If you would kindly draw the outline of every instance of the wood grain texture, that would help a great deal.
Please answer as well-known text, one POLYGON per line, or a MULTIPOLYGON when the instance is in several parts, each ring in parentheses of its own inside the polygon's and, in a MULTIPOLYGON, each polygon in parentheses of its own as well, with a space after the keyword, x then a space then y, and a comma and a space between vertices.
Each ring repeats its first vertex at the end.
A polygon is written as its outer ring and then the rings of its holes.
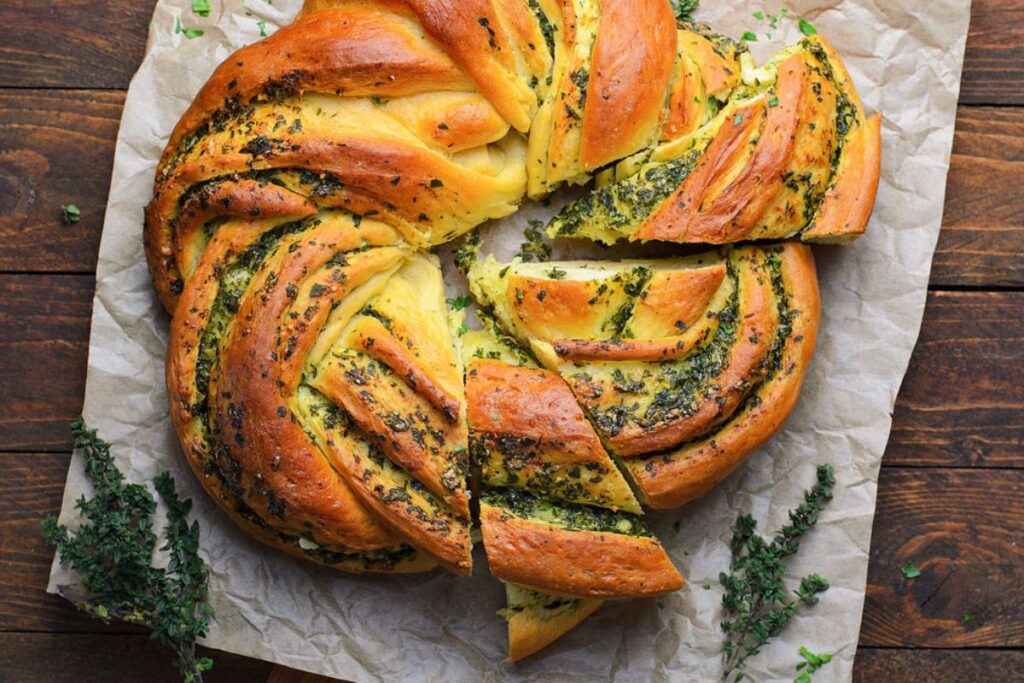
MULTIPOLYGON (((181 678, 171 666, 171 652, 145 635, 64 634, 59 637, 43 633, 0 633, 0 681, 15 683, 180 683, 181 678)), ((247 683, 264 680, 270 671, 271 664, 200 647, 200 656, 212 656, 215 661, 214 669, 203 677, 206 683, 247 683)))
POLYGON ((1016 680, 1013 675, 1024 671, 1024 652, 992 650, 930 650, 862 648, 858 650, 853 679, 855 683, 917 683, 947 681, 954 682, 974 681, 979 682, 1016 680))
POLYGON ((93 280, 92 276, 50 275, 9 275, 0 275, 0 382, 0 403, 5 407, 0 413, 0 443, 5 451, 69 450, 72 444, 67 423, 80 414, 84 393, 93 280))
POLYGON ((1024 66, 1024 5, 1018 0, 974 0, 966 54, 960 102, 972 104, 1024 105, 1024 80, 1020 77, 1024 66))
POLYGON ((895 408, 892 433, 883 465, 999 467, 1024 467, 1024 308, 1024 292, 931 292, 929 297, 921 334, 895 408))
POLYGON ((931 286, 1024 287, 1024 176, 1024 108, 960 107, 948 180, 943 226, 934 260, 931 286))
POLYGON ((94 271, 110 181, 115 140, 124 99, 123 92, 26 90, 22 91, 0 91, 0 241, 5 246, 0 255, 0 271, 94 271), (82 213, 80 223, 65 226, 61 222, 62 205, 77 204, 82 213))
POLYGON ((40 532, 39 524, 46 515, 59 513, 70 454, 40 453, 0 453, 0 632, 19 631, 112 632, 139 631, 121 625, 108 627, 76 611, 63 599, 46 593, 50 565, 53 557, 53 551, 40 532))
POLYGON ((883 469, 880 480, 860 645, 943 648, 989 647, 1024 648, 1024 533, 1024 470, 883 469), (922 572, 919 578, 905 579, 900 568, 910 562, 922 572))
POLYGON ((141 60, 147 36, 147 26, 155 5, 155 0, 61 0, 57 2, 46 2, 42 0, 16 0, 0 3, 0 24, 4 29, 4 38, 0 43, 0 87, 125 88, 141 60))

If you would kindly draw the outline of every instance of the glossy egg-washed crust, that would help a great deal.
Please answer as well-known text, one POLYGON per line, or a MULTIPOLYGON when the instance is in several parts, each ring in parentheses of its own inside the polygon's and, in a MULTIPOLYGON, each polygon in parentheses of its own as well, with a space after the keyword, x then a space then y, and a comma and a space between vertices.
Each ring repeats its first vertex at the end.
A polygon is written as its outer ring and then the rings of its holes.
POLYGON ((207 490, 238 525, 264 542, 301 557, 352 572, 413 572, 440 565, 462 575, 472 571, 468 474, 471 449, 482 478, 481 525, 490 567, 497 576, 541 597, 509 624, 513 658, 539 649, 587 616, 605 598, 655 594, 677 589, 683 581, 640 517, 640 501, 657 508, 682 504, 709 489, 778 428, 793 406, 814 345, 818 306, 813 264, 807 248, 789 244, 619 269, 606 289, 588 277, 557 279, 515 269, 491 304, 509 334, 503 350, 469 364, 469 397, 437 259, 421 251, 516 210, 522 199, 598 176, 598 188, 554 219, 551 232, 607 241, 620 239, 723 243, 753 238, 845 242, 865 231, 878 183, 880 117, 867 118, 844 65, 824 39, 810 37, 758 71, 742 46, 695 24, 677 24, 664 0, 309 0, 294 23, 235 53, 217 68, 174 129, 157 170, 153 198, 145 212, 145 252, 159 298, 172 317, 167 369, 171 415, 188 461, 207 490), (676 368, 677 402, 653 407, 649 368, 676 368), (695 383, 678 378, 710 345, 717 349, 695 383), (531 353, 548 369, 522 367, 531 353))
MULTIPOLYGON (((814 259, 808 246, 790 242, 761 247, 749 246, 685 258, 659 261, 531 263, 474 259, 467 272, 474 295, 543 364, 563 377, 607 446, 630 475, 644 503, 656 508, 677 507, 708 491, 777 430, 792 409, 814 350, 820 307, 814 259)), ((551 416, 557 411, 541 403, 536 408, 551 416)))
POLYGON ((549 594, 587 598, 634 597, 677 589, 683 582, 659 541, 647 532, 639 516, 641 510, 627 484, 574 399, 570 387, 552 370, 516 367, 500 360, 472 360, 467 367, 467 395, 473 455, 485 491, 481 505, 481 526, 490 572, 499 578, 549 594))

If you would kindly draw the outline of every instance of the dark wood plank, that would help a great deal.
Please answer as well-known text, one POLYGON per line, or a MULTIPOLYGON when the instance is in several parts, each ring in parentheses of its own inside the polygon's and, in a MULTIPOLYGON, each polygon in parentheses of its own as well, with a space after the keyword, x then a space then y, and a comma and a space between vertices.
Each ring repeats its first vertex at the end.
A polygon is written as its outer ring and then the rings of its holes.
MULTIPOLYGON (((7 39, 0 47, 0 87, 61 87, 126 88, 141 58, 146 40, 146 27, 156 0, 111 0, 99 4, 83 0, 67 0, 61 3, 17 2, 0 6, 0 25, 5 26, 7 39)), ((1019 76, 1024 66, 1024 10, 1018 0, 974 0, 961 100, 973 104, 1024 104, 1024 87, 1019 76)))
POLYGON ((1024 105, 1024 80, 1020 77, 1024 66, 1024 5, 1018 0, 974 0, 965 61, 960 102, 974 104, 1007 104, 1024 105))
POLYGON ((1024 648, 1024 548, 1024 470, 883 469, 880 479, 861 643, 866 646, 934 647, 945 648, 986 647, 1024 648), (910 562, 922 572, 919 578, 905 579, 900 568, 910 562))
POLYGON ((67 423, 80 413, 84 392, 93 281, 92 276, 56 275, 0 275, 0 381, 0 438, 3 450, 69 450, 71 444, 67 423))
POLYGON ((15 0, 0 4, 0 26, 4 26, 4 39, 0 44, 0 87, 126 88, 142 57, 147 37, 147 28, 156 0, 107 0, 101 3, 90 0, 62 0, 58 2, 45 2, 38 0, 15 0))
POLYGON ((110 181, 115 141, 124 98, 121 92, 20 90, 0 92, 0 241, 5 245, 0 257, 0 271, 72 271, 85 272, 94 270, 110 181), (61 206, 74 203, 82 211, 80 223, 66 226, 61 223, 61 206))
POLYGON ((53 551, 40 532, 39 523, 45 516, 59 512, 70 454, 40 453, 0 453, 0 631, 93 631, 108 632, 131 630, 121 626, 108 627, 76 611, 64 599, 45 593, 53 551))
MULTIPOLYGON (((171 665, 171 653, 165 647, 143 635, 50 634, 40 633, 0 634, 0 681, 24 683, 79 683, 86 682, 121 683, 180 683, 181 677, 171 665)), ((249 682, 265 680, 271 666, 267 663, 200 647, 200 655, 214 657, 214 669, 203 677, 206 683, 249 682)))
POLYGON ((960 107, 948 181, 943 226, 934 260, 931 286, 1024 287, 1024 192, 1024 108, 960 107))
POLYGON ((936 681, 1011 681, 1024 670, 1024 651, 1010 651, 968 649, 952 650, 886 649, 861 647, 858 651, 854 669, 854 683, 917 683, 936 681))
POLYGON ((1024 467, 1024 361, 1024 292, 932 292, 929 297, 922 332, 896 404, 892 433, 883 465, 1001 467, 1024 467))

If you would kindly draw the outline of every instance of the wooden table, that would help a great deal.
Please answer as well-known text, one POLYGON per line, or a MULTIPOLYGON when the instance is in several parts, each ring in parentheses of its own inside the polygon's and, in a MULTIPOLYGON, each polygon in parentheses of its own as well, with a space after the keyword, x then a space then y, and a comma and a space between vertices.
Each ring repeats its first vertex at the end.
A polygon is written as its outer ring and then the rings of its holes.
MULTIPOLYGON (((857 681, 1021 680, 1024 669, 1024 0, 975 0, 943 228, 933 270, 923 331, 895 409, 892 437, 883 462, 856 676, 857 681), (901 577, 900 565, 916 563, 923 575, 910 582, 901 577)), ((44 593, 52 553, 37 530, 40 519, 59 508, 70 451, 67 423, 81 411, 96 258, 118 124, 128 82, 142 56, 153 0, 0 0, 0 241, 0 611, 0 681, 175 681, 168 655, 137 629, 103 625, 78 614, 62 600, 44 593), (82 208, 82 222, 66 227, 60 223, 61 206, 70 202, 82 208)), ((216 652, 217 666, 207 681, 262 681, 270 674, 270 665, 216 652)))

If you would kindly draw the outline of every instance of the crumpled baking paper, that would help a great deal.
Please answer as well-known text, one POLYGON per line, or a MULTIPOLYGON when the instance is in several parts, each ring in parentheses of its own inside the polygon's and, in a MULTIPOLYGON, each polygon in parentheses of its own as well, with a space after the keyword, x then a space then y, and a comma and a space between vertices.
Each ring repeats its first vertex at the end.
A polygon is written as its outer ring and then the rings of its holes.
MULTIPOLYGON (((793 680, 800 645, 836 656, 813 677, 819 682, 851 680, 863 604, 878 471, 890 428, 890 416, 921 322, 932 255, 939 232, 970 7, 970 0, 883 0, 794 0, 775 31, 752 13, 777 14, 783 5, 745 0, 704 2, 696 17, 735 37, 755 30, 760 40, 750 45, 760 59, 800 37, 796 17, 805 17, 833 41, 849 66, 869 111, 885 113, 883 174, 873 221, 867 236, 850 246, 816 248, 824 308, 819 345, 801 399, 784 430, 711 494, 679 511, 651 514, 651 524, 690 584, 666 598, 610 603, 552 647, 524 663, 505 665, 505 622, 493 613, 505 602, 500 582, 487 574, 479 547, 474 578, 458 578, 441 571, 404 577, 346 575, 271 551, 235 528, 203 492, 182 459, 168 415, 163 375, 168 319, 154 297, 143 256, 142 213, 151 193, 155 164, 176 121, 215 66, 236 49, 293 20, 302 0, 215 0, 209 17, 193 14, 190 0, 160 0, 153 16, 145 58, 129 89, 117 144, 112 183, 99 257, 84 414, 113 446, 116 457, 132 481, 145 481, 168 469, 191 498, 202 529, 202 550, 211 568, 211 600, 216 612, 205 645, 353 681, 647 681, 714 680, 721 676, 720 571, 727 569, 729 528, 738 514, 752 512, 764 534, 774 533, 814 479, 815 464, 832 463, 838 478, 835 498, 789 567, 791 580, 818 571, 833 585, 817 606, 805 610, 748 665, 753 680, 793 680), (194 39, 175 28, 204 30, 194 39)), ((487 232, 501 248, 519 242, 528 217, 551 214, 552 208, 530 206, 487 232)), ((68 475, 61 519, 74 523, 74 501, 89 489, 76 455, 68 475)), ((54 563, 49 590, 74 581, 74 576, 54 563)), ((450 268, 446 276, 453 291, 465 285, 450 268)), ((607 259, 621 252, 599 250, 607 259)))

